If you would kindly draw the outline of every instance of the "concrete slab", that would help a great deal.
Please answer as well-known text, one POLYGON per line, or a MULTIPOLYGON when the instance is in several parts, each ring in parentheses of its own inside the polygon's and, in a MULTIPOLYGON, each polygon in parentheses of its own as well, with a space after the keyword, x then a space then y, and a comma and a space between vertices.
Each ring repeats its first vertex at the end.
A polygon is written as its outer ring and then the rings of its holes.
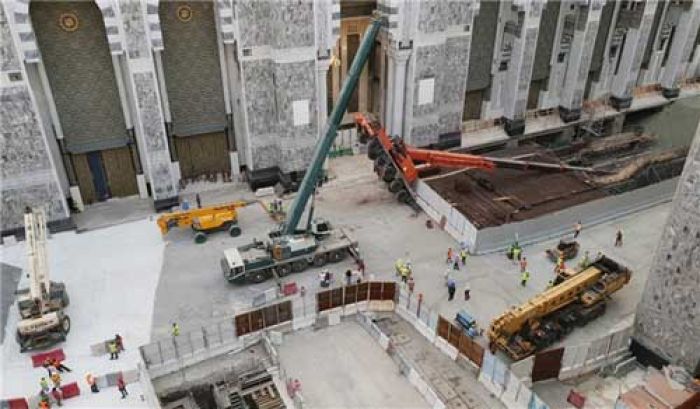
POLYGON ((429 407, 422 397, 410 384, 407 378, 401 376, 396 365, 358 323, 348 320, 339 325, 318 331, 303 331, 286 337, 283 345, 278 348, 281 363, 289 377, 298 378, 301 382, 305 405, 311 408, 425 408, 429 407))
POLYGON ((145 219, 156 213, 151 199, 142 199, 138 196, 133 196, 122 198, 115 198, 102 202, 96 203, 86 206, 84 212, 73 214, 72 217, 79 232, 108 227, 128 222, 145 219))
POLYGON ((410 342, 395 346, 419 373, 422 377, 435 391, 448 408, 491 408, 495 409, 504 407, 477 379, 477 370, 473 367, 451 359, 441 352, 407 322, 395 315, 384 315, 377 319, 377 324, 386 335, 393 336, 398 333, 410 338, 410 342))
MULTIPOLYGON (((53 235, 48 241, 48 257, 52 280, 65 282, 72 302, 66 311, 71 319, 71 329, 66 342, 58 345, 66 354, 65 364, 74 371, 62 375, 64 383, 75 381, 85 390, 84 376, 88 371, 98 376, 117 371, 135 369, 140 358, 137 347, 148 342, 154 293, 162 260, 163 244, 155 223, 144 220, 80 234, 68 232, 53 235), (105 355, 93 357, 89 346, 112 337, 117 333, 122 334, 126 351, 120 354, 119 360, 112 361, 105 355)), ((40 377, 46 374, 45 369, 32 367, 29 353, 21 354, 18 345, 14 340, 14 333, 19 315, 15 304, 10 310, 5 331, 7 342, 3 343, 0 388, 0 398, 32 395, 38 391, 40 377)), ((18 268, 27 269, 25 241, 11 246, 0 247, 2 262, 18 268)), ((115 387, 108 392, 81 395, 85 402, 83 407, 114 407, 122 404, 115 387)), ((26 277, 22 277, 20 287, 28 286, 26 277)), ((137 394, 130 398, 136 406, 137 394)))

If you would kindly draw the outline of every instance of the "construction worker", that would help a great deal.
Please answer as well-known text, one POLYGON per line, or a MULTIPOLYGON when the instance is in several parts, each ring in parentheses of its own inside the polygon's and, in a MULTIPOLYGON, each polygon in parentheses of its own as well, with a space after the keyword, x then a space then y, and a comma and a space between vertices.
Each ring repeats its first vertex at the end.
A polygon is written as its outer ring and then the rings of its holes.
POLYGON ((119 351, 119 352, 123 352, 125 350, 123 344, 123 338, 118 334, 116 334, 115 337, 114 341, 116 344, 119 351))
POLYGON ((48 399, 44 399, 44 397, 43 395, 40 401, 39 400, 38 408, 41 409, 50 409, 50 405, 48 399))
POLYGON ((71 369, 64 365, 63 362, 58 360, 54 358, 51 358, 50 361, 51 365, 59 372, 68 371, 66 372, 71 372, 71 369))
POLYGON ((621 229, 618 229, 616 235, 615 243, 615 247, 622 247, 623 243, 623 234, 621 229))
POLYGON ((468 264, 467 263, 467 258, 469 255, 469 251, 468 253, 466 249, 463 249, 459 251, 459 256, 462 260, 462 265, 468 264))
POLYGON ((121 399, 125 399, 128 395, 128 391, 127 391, 125 382, 122 374, 119 374, 119 376, 117 380, 117 383, 118 389, 122 396, 121 399))
POLYGON ((470 299, 470 286, 468 282, 467 282, 465 287, 464 294, 464 300, 467 301, 470 299))
POLYGON ((557 264, 555 268, 555 271, 557 274, 565 271, 566 269, 566 268, 563 256, 560 256, 558 260, 557 264))
POLYGON ((173 337, 176 337, 180 335, 180 329, 178 324, 174 322, 172 324, 171 333, 173 337))
POLYGON ((522 250, 519 245, 516 244, 513 248, 512 250, 513 258, 514 261, 520 261, 521 259, 522 254, 522 250))
POLYGON ((97 385, 96 379, 92 374, 88 372, 85 377, 86 381, 86 382, 90 387, 92 393, 98 393, 99 389, 97 385))
POLYGON ((51 381, 52 379, 54 389, 56 388, 60 388, 61 386, 61 377, 58 372, 56 372, 51 375, 51 381))
POLYGON ((401 271, 404 265, 405 264, 403 260, 399 258, 395 262, 395 269, 396 275, 401 275, 401 271))
POLYGON ((53 388, 53 390, 51 392, 51 397, 55 400, 57 405, 60 407, 62 406, 62 402, 63 398, 60 388, 53 388))
POLYGON ((348 286, 352 284, 352 271, 349 269, 347 269, 345 274, 346 278, 346 285, 348 285, 348 286))
POLYGON ((112 341, 108 343, 108 347, 110 354, 110 360, 118 360, 119 357, 118 354, 119 353, 118 348, 116 342, 112 341))
POLYGON ((407 283, 408 289, 410 293, 413 293, 415 287, 415 283, 413 277, 411 276, 413 275, 409 276, 407 283))
POLYGON ((588 251, 585 251, 584 255, 580 261, 579 264, 579 268, 582 269, 586 268, 590 264, 589 253, 588 251))
POLYGON ((519 261, 520 269, 521 274, 527 270, 527 263, 528 265, 527 259, 526 257, 522 257, 523 258, 519 261))
POLYGON ((456 291, 456 284, 454 280, 451 277, 447 279, 448 297, 448 301, 452 301, 454 297, 454 295, 456 291))
POLYGON ((195 199, 196 199, 197 208, 200 208, 201 210, 202 205, 201 201, 201 197, 200 197, 199 193, 196 193, 195 199))
POLYGON ((449 264, 452 262, 453 258, 453 250, 450 246, 447 251, 447 254, 446 263, 449 264))
POLYGON ((527 271, 522 272, 521 277, 521 286, 526 286, 530 278, 530 274, 529 271, 525 270, 527 271))
POLYGON ((53 367, 52 360, 51 358, 46 358, 43 363, 42 366, 47 370, 49 378, 51 376, 53 367))
POLYGON ((574 234, 573 238, 576 239, 579 235, 582 229, 582 224, 580 220, 574 225, 574 234))
POLYGON ((48 382, 46 378, 44 377, 43 376, 40 380, 40 386, 41 390, 43 393, 47 393, 50 391, 48 382))

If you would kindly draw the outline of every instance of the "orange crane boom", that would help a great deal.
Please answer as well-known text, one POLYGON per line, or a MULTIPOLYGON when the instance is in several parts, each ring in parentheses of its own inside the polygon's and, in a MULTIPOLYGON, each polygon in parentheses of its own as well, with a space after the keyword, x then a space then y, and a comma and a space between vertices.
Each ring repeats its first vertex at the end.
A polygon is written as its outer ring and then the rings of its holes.
POLYGON ((360 139, 363 143, 369 141, 370 145, 368 147, 370 156, 377 155, 380 148, 388 153, 402 173, 407 183, 411 184, 418 179, 418 166, 424 167, 465 168, 473 168, 490 170, 495 168, 534 169, 546 171, 579 171, 593 173, 608 173, 593 168, 572 166, 560 163, 551 163, 511 159, 497 158, 468 154, 416 148, 405 144, 400 136, 390 137, 380 125, 365 115, 357 113, 354 118, 360 135, 360 139), (421 166, 415 163, 422 162, 421 166))

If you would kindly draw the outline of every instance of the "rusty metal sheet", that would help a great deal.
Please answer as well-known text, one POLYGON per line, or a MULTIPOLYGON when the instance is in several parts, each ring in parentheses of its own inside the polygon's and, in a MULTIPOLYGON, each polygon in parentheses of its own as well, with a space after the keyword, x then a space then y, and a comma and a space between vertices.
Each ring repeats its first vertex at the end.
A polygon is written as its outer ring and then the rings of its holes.
POLYGON ((564 348, 558 348, 537 353, 535 356, 532 372, 532 381, 535 382, 548 379, 557 378, 562 365, 562 359, 564 352, 564 348))

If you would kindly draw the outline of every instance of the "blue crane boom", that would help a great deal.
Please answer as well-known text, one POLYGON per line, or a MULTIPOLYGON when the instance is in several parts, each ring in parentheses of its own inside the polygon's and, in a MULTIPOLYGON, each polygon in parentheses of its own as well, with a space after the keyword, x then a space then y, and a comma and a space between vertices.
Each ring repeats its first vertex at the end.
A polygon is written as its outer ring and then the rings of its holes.
MULTIPOLYGON (((381 20, 375 17, 370 26, 366 31, 341 89, 337 104, 334 107, 328 119, 324 135, 316 146, 309 166, 290 209, 281 234, 288 235, 294 234, 310 197, 314 191, 322 174, 322 166, 337 135, 337 129, 347 108, 351 96, 357 85, 363 67, 368 58, 381 24, 381 20)), ((318 100, 319 104, 324 102, 318 100)))

